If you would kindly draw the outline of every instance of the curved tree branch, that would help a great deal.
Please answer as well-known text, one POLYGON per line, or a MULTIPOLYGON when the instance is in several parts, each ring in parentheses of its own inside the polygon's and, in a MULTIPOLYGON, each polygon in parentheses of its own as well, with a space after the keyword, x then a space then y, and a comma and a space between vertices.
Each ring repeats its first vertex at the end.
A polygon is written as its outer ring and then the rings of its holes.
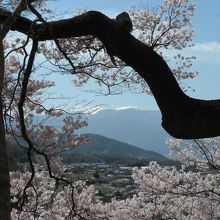
MULTIPOLYGON (((94 11, 90 11, 86 13, 72 18, 47 23, 47 25, 43 24, 36 24, 32 32, 31 37, 39 41, 51 40, 61 38, 77 37, 87 35, 92 35, 100 40, 104 44, 111 56, 116 56, 132 68, 146 80, 157 102, 162 114, 162 125, 169 134, 177 138, 191 139, 200 138, 212 137, 220 135, 220 100, 202 100, 194 99, 185 95, 179 86, 172 72, 164 60, 154 50, 138 40, 134 37, 117 21, 109 18, 100 12, 94 11)), ((18 17, 11 30, 20 32, 24 34, 29 33, 32 21, 23 17, 18 17)), ((0 11, 0 20, 4 20, 9 15, 8 11, 4 13, 0 11)))

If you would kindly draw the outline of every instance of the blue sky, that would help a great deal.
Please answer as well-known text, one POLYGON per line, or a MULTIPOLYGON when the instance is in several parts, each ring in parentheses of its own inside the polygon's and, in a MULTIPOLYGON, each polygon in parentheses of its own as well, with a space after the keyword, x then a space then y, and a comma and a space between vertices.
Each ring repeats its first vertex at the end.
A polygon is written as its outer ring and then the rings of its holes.
MULTIPOLYGON (((195 14, 192 19, 195 32, 195 37, 193 41, 196 47, 186 50, 186 54, 198 57, 193 64, 193 70, 197 70, 200 74, 195 79, 189 80, 185 83, 193 88, 196 92, 189 91, 188 95, 198 98, 205 99, 216 99, 220 98, 220 33, 219 27, 220 25, 220 0, 195 0, 196 8, 195 14)), ((145 94, 140 94, 124 93, 123 95, 111 96, 98 96, 93 93, 87 93, 85 88, 78 89, 74 88, 71 82, 72 76, 65 76, 55 77, 51 77, 55 80, 56 86, 54 90, 59 91, 65 96, 77 97, 78 101, 83 100, 93 101, 93 104, 103 105, 110 108, 133 107, 144 109, 157 109, 157 107, 153 97, 145 94)), ((71 17, 71 13, 76 11, 81 8, 86 8, 89 10, 97 10, 101 11, 109 16, 114 16, 124 11, 128 10, 130 6, 136 3, 142 3, 151 6, 158 5, 162 0, 148 0, 143 1, 123 0, 107 0, 109 1, 101 0, 58 0, 50 3, 55 7, 57 12, 61 12, 66 11, 71 17)))

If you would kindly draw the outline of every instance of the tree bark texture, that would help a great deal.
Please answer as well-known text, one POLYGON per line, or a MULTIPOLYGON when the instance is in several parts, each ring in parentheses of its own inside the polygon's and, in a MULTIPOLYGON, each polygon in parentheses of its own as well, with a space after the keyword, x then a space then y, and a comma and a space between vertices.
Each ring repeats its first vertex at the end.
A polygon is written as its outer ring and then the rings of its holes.
MULTIPOLYGON (((220 100, 202 100, 191 98, 184 93, 179 86, 171 70, 161 56, 157 54, 154 50, 138 40, 127 31, 115 20, 111 19, 99 12, 95 11, 90 11, 82 15, 71 18, 47 23, 47 25, 43 24, 36 24, 30 33, 30 29, 33 24, 32 20, 22 17, 18 17, 11 30, 20 32, 33 38, 43 41, 60 38, 64 38, 77 37, 87 35, 92 35, 100 40, 104 45, 109 53, 119 58, 132 68, 141 76, 142 76, 149 86, 154 96, 162 114, 162 126, 169 134, 177 138, 191 139, 213 137, 220 135, 220 100)), ((9 15, 6 13, 0 13, 0 19, 4 20, 9 15)))
MULTIPOLYGON (((4 83, 5 63, 4 52, 3 41, 5 37, 10 30, 13 24, 19 16, 22 11, 26 9, 26 7, 23 0, 19 0, 15 8, 12 13, 9 13, 3 10, 4 11, 4 15, 8 15, 4 18, 0 17, 0 72, 0 220, 9 220, 11 219, 10 215, 11 211, 10 190, 10 182, 8 162, 6 142, 5 135, 4 117, 3 112, 3 103, 2 96, 4 83)), ((2 9, 1 8, 0 11, 0 15, 2 11, 2 9)))
POLYGON ((0 42, 0 220, 9 220, 10 218, 10 185, 9 174, 8 163, 6 145, 5 136, 5 132, 3 116, 3 112, 2 93, 3 89, 4 71, 4 59, 3 44, 1 40, 0 42))

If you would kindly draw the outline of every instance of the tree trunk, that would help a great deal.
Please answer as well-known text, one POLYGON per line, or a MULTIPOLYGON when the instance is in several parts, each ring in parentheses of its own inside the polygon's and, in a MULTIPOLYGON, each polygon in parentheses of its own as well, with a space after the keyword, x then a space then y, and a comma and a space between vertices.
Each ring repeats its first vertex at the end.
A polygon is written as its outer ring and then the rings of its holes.
POLYGON ((5 135, 5 130, 3 116, 3 112, 2 93, 3 89, 4 71, 4 59, 3 44, 1 40, 0 45, 0 220, 9 220, 10 218, 10 188, 9 171, 8 166, 7 153, 5 135))

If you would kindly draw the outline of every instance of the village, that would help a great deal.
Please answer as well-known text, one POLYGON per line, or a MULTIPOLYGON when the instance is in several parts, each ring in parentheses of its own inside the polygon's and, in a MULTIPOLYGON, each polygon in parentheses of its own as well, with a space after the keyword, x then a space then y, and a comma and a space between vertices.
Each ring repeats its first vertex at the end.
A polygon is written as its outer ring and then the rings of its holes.
POLYGON ((74 181, 80 180, 85 181, 87 185, 94 185, 97 192, 95 199, 98 203, 98 201, 109 202, 113 198, 120 200, 133 197, 132 196, 140 191, 139 187, 135 184, 132 178, 132 167, 125 166, 118 164, 93 163, 77 163, 75 164, 65 165, 65 169, 64 174, 65 177, 74 181))

